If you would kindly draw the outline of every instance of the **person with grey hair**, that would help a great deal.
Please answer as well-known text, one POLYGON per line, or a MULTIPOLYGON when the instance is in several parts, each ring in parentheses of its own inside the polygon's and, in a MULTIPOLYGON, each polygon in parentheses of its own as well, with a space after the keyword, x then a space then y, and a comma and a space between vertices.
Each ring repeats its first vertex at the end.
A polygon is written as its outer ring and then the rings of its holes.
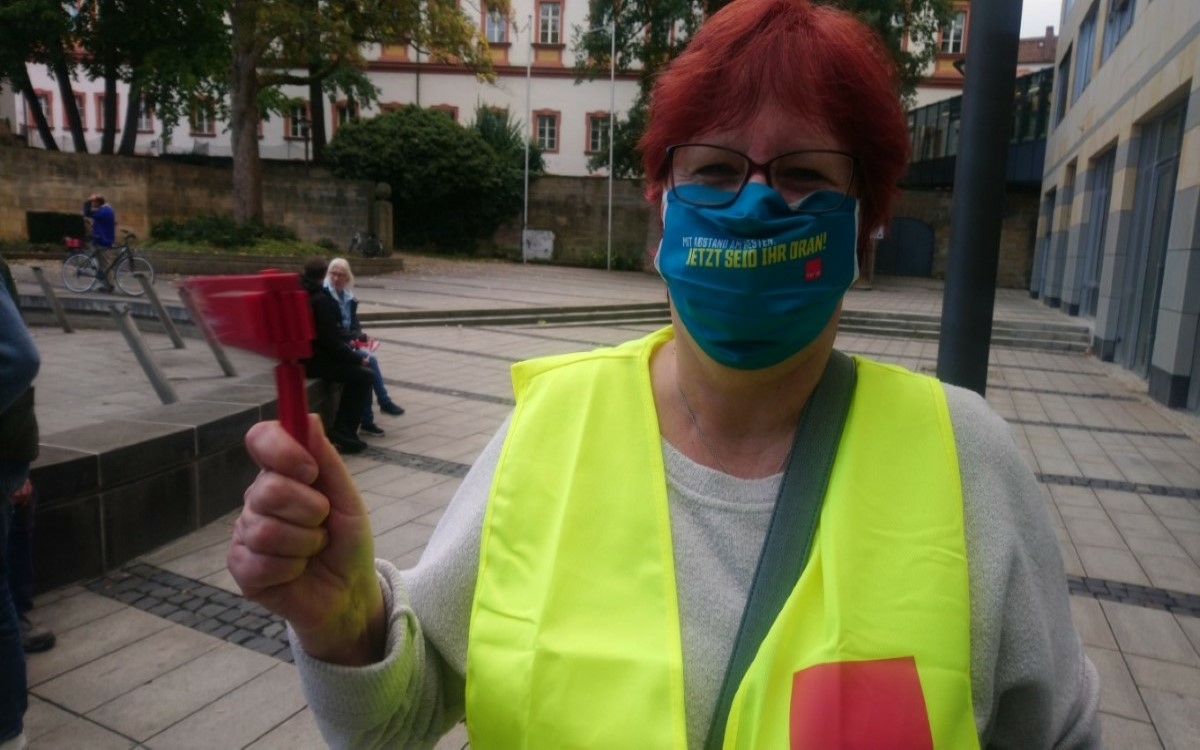
MULTIPOLYGON (((372 374, 372 389, 379 403, 380 410, 395 417, 404 414, 405 410, 390 398, 383 378, 379 361, 369 344, 371 340, 363 331, 357 315, 358 301, 353 292, 354 276, 346 259, 335 258, 330 261, 324 284, 325 288, 338 304, 340 313, 340 323, 339 334, 357 351, 372 374)), ((371 400, 368 399, 359 428, 360 432, 377 437, 381 437, 386 433, 375 423, 371 400)))

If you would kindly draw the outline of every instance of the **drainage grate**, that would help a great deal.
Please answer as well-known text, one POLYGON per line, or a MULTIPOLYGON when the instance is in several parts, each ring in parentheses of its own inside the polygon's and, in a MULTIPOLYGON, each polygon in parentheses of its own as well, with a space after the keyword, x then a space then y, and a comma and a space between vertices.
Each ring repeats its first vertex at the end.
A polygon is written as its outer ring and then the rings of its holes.
POLYGON ((1041 426, 1059 429, 1076 429, 1090 432, 1144 436, 1164 438, 1181 438, 1186 439, 1190 436, 1183 433, 1140 430, 1052 422, 1040 420, 1030 420, 1014 418, 1005 419, 1008 423, 1032 426, 1041 426))
POLYGON ((467 464, 439 459, 427 456, 372 446, 363 451, 360 455, 382 462, 397 465, 446 476, 462 478, 466 475, 471 465, 467 464))
POLYGON ((1039 482, 1047 484, 1087 487, 1093 489, 1108 489, 1150 495, 1176 497, 1182 497, 1194 500, 1200 500, 1200 489, 1141 483, 1135 483, 1122 480, 1113 480, 1076 476, 1036 473, 1039 482))
POLYGON ((164 619, 286 662, 293 662, 283 620, 259 606, 238 595, 145 563, 132 563, 117 571, 88 583, 86 587, 89 591, 118 601, 164 619))
POLYGON ((1200 617, 1200 596, 1180 592, 1134 584, 1080 576, 1068 576, 1068 589, 1070 594, 1077 596, 1085 596, 1128 604, 1145 608, 1155 609, 1192 617, 1200 617))

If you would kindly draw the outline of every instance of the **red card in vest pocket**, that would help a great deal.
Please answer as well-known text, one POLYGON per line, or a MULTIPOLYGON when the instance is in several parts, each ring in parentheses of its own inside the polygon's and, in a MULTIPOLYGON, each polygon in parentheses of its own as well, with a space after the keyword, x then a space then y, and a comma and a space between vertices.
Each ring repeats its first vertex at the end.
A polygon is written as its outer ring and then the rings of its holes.
POLYGON ((845 750, 933 750, 933 744, 926 707, 915 662, 912 657, 882 660, 826 663, 812 666, 794 674, 791 700, 790 743, 791 750, 824 750, 830 748, 845 750))

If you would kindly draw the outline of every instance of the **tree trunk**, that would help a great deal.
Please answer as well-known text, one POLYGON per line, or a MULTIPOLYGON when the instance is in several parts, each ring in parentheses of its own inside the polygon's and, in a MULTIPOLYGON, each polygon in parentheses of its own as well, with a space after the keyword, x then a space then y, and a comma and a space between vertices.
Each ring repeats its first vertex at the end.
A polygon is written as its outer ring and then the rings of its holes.
POLYGON ((118 151, 119 155, 134 156, 138 134, 138 124, 140 111, 141 91, 139 82, 135 80, 130 82, 124 119, 124 129, 118 151))
POLYGON ((112 155, 114 151, 117 120, 117 66, 110 62, 105 65, 105 76, 103 118, 103 132, 100 153, 106 155, 112 155))
POLYGON ((257 59, 255 40, 257 0, 232 0, 230 14, 232 33, 232 58, 230 74, 231 130, 233 165, 233 213, 236 221, 243 222, 254 220, 261 222, 263 218, 262 173, 257 134, 258 109, 257 102, 259 82, 256 69, 257 59))
MULTIPOLYGON (((309 89, 310 123, 310 132, 313 162, 322 162, 324 148, 327 142, 325 127, 325 121, 324 98, 322 82, 314 78, 310 80, 309 89)), ((310 65, 309 71, 310 77, 316 73, 316 65, 310 65)))
POLYGON ((53 55, 52 64, 53 74, 57 81, 63 109, 73 141, 75 153, 88 153, 82 122, 74 94, 70 69, 63 54, 60 52, 53 55))
POLYGON ((59 149, 41 106, 23 65, 17 75, 20 79, 17 83, 26 101, 27 109, 31 114, 40 137, 46 150, 55 151, 59 149))

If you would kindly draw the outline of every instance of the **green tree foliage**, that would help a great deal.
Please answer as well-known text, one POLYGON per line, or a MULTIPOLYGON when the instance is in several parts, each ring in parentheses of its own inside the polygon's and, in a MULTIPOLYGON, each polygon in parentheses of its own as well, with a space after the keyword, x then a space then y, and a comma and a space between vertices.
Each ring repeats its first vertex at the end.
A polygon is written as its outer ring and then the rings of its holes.
POLYGON ((525 167, 526 146, 528 146, 529 170, 533 180, 544 171, 543 149, 531 138, 527 141, 522 134, 523 130, 519 122, 515 121, 508 110, 491 108, 480 105, 476 110, 472 127, 508 165, 522 173, 522 180, 525 167))
POLYGON ((82 128, 72 91, 66 50, 74 43, 73 30, 73 16, 63 4, 54 0, 4 0, 0 5, 0 78, 8 78, 23 96, 45 147, 50 150, 58 150, 51 128, 40 108, 28 76, 26 64, 30 62, 41 62, 50 66, 58 82, 60 97, 77 150, 86 151, 82 128))
POLYGON ((105 101, 101 152, 132 155, 136 144, 137 122, 142 100, 163 125, 166 138, 180 121, 190 117, 197 97, 223 102, 229 55, 229 38, 222 0, 82 0, 77 18, 77 36, 86 52, 81 61, 89 78, 105 80, 105 101), (117 81, 129 84, 123 111, 117 111, 117 81), (118 150, 115 141, 118 129, 123 136, 118 150))
MULTIPOLYGON (((592 0, 588 26, 596 32, 577 27, 573 32, 572 47, 579 61, 576 70, 581 80, 609 76, 614 12, 616 17, 616 70, 622 71, 636 70, 639 80, 639 94, 626 119, 617 119, 614 134, 614 174, 623 177, 641 176, 641 158, 636 146, 645 126, 647 106, 655 77, 664 65, 680 53, 705 19, 733 0, 592 0)), ((900 75, 900 96, 910 103, 917 86, 936 54, 939 28, 951 18, 951 0, 810 0, 815 3, 837 6, 855 14, 878 32, 895 59, 900 75), (901 49, 905 34, 912 42, 907 49, 901 49)), ((591 170, 607 167, 608 155, 605 151, 591 156, 588 166, 591 170)))
MULTIPOLYGON (((336 176, 348 179, 363 179, 390 184, 392 191, 394 238, 397 245, 458 253, 473 253, 479 241, 491 237, 497 228, 520 212, 523 201, 523 148, 518 130, 515 137, 521 146, 519 155, 511 137, 501 138, 503 150, 498 152, 476 127, 462 127, 442 112, 409 106, 400 110, 341 126, 326 148, 326 159, 336 176)), ((492 123, 483 126, 494 139, 499 129, 492 123)))
POLYGON ((414 44, 431 61, 456 60, 486 76, 491 75, 490 59, 477 25, 451 0, 225 0, 232 33, 232 62, 230 68, 231 135, 234 163, 234 207, 238 221, 262 218, 261 169, 257 133, 261 92, 286 84, 308 86, 349 68, 362 70, 366 65, 365 53, 371 43, 397 42, 414 44))

